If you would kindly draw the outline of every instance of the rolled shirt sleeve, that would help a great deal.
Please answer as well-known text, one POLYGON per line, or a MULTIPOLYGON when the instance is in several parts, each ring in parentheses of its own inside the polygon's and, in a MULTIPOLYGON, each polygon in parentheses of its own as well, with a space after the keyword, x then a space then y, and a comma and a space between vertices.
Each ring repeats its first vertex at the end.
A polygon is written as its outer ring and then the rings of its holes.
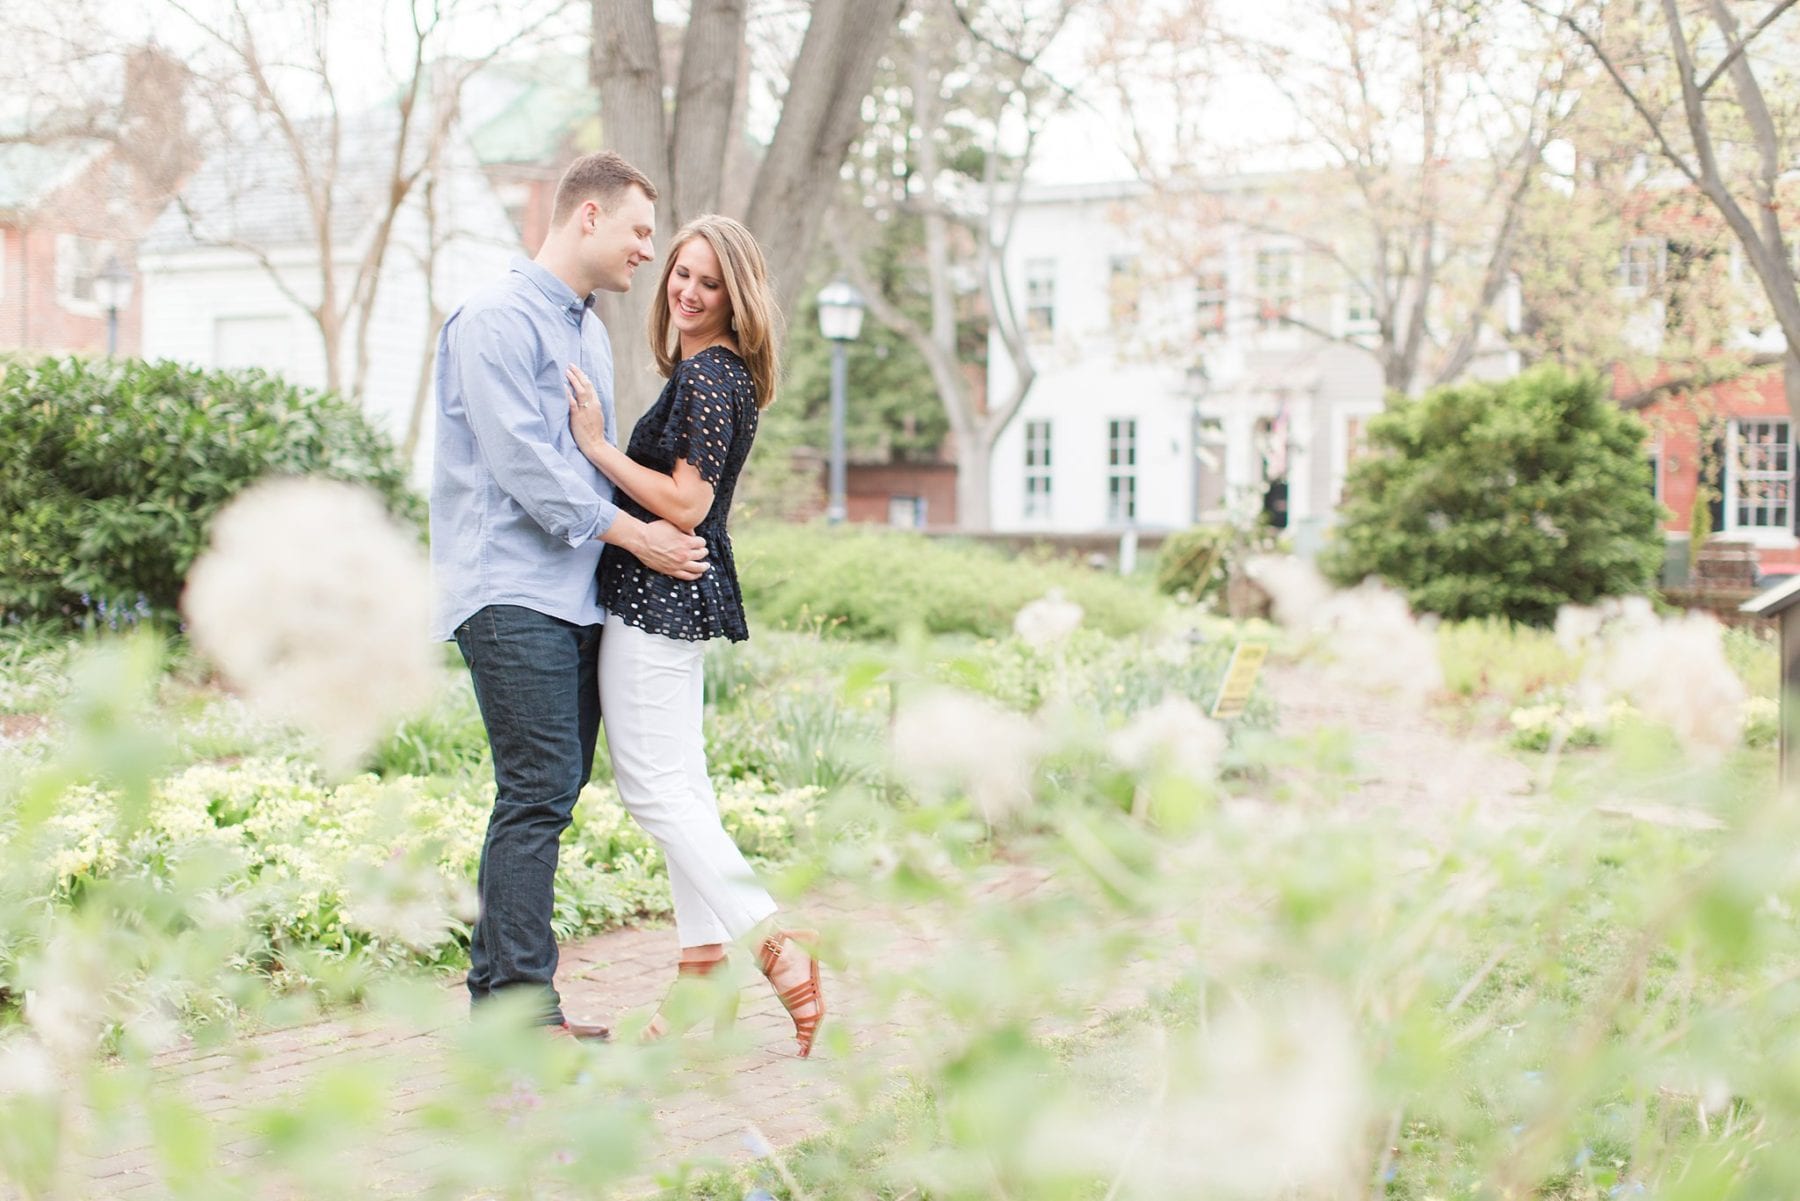
MULTIPOLYGON (((554 427, 547 412, 546 383, 538 377, 537 364, 545 359, 538 351, 539 334, 524 315, 503 308, 466 314, 452 348, 470 427, 483 461, 497 485, 547 534, 573 547, 600 536, 613 524, 619 510, 575 471, 558 447, 572 438, 565 423, 554 427)), ((561 379, 554 381, 560 396, 561 379)))

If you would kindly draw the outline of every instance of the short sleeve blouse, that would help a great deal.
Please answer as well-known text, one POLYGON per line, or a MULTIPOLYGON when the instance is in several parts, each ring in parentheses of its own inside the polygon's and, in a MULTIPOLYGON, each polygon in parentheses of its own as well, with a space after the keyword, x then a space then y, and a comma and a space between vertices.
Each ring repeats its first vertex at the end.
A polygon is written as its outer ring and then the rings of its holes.
MULTIPOLYGON (((651 633, 690 641, 724 637, 739 642, 749 637, 727 527, 735 486, 753 442, 759 419, 754 384, 740 357, 724 346, 714 346, 678 363, 656 402, 635 425, 626 452, 633 461, 671 475, 677 461, 687 460, 714 489, 713 505, 694 531, 707 542, 710 569, 697 581, 679 581, 647 568, 628 552, 609 544, 599 567, 601 603, 627 623, 651 633)), ((621 491, 620 508, 643 521, 655 521, 656 516, 621 491)))

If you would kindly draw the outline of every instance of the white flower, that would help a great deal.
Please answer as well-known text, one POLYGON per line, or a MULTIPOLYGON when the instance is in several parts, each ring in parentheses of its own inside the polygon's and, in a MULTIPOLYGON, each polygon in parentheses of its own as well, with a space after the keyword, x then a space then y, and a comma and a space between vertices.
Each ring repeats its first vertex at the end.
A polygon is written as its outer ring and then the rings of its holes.
POLYGON ((1013 626, 1015 635, 1031 646, 1041 648, 1065 641, 1080 625, 1084 614, 1082 605, 1066 600, 1060 588, 1053 588, 1046 596, 1025 605, 1016 614, 1013 626))
POLYGON ((1326 1192, 1331 1185, 1342 1183, 1357 1161, 1365 1114, 1364 1082, 1352 1024, 1342 1008, 1321 996, 1239 1007, 1222 1016, 1202 1046, 1202 1078, 1210 1085, 1186 1101, 1183 1128, 1200 1132, 1212 1146, 1199 1169, 1219 1191, 1242 1195, 1326 1192))
POLYGON ((1600 607, 1565 604, 1559 608, 1554 627, 1555 641, 1564 652, 1573 656, 1581 655, 1591 648, 1600 633, 1606 614, 1600 607))
POLYGON ((1151 708, 1139 713, 1107 742, 1113 757, 1122 765, 1137 772, 1167 769, 1202 783, 1216 778, 1218 762, 1228 743, 1224 729, 1187 698, 1170 695, 1151 708))
POLYGON ((362 488, 319 479, 290 479, 257 485, 237 497, 214 520, 209 547, 190 572, 181 604, 195 644, 254 706, 293 724, 319 741, 326 765, 337 774, 349 770, 401 715, 427 699, 437 680, 437 654, 426 636, 430 591, 429 570, 417 539, 390 518, 375 495, 362 488))
POLYGON ((427 950, 449 940, 455 921, 473 922, 477 906, 474 891, 465 879, 451 877, 430 864, 410 861, 398 854, 377 867, 354 873, 348 883, 344 914, 347 924, 418 950, 427 950))
POLYGON ((1724 654, 1721 625, 1708 614, 1686 613, 1660 620, 1648 613, 1647 601, 1642 610, 1626 609, 1619 624, 1609 629, 1605 655, 1600 667, 1600 678, 1608 691, 1629 701, 1640 712, 1670 727, 1691 748, 1716 751, 1733 746, 1740 738, 1746 690, 1724 654))
POLYGON ((182 1040, 182 1029, 179 1021, 167 1003, 148 999, 138 1011, 124 1021, 124 1034, 136 1047, 149 1054, 158 1054, 176 1047, 182 1040))
POLYGON ((95 943, 94 936, 79 937, 75 931, 66 929, 55 936, 33 965, 27 976, 24 1011, 27 1024, 49 1050, 67 1061, 81 1061, 97 1052, 104 1018, 101 1008, 109 983, 103 949, 95 943))
POLYGON ((955 792, 965 793, 990 825, 1029 805, 1033 772, 1041 749, 1038 731, 1027 719, 972 694, 938 687, 908 698, 901 706, 892 730, 891 747, 896 771, 925 798, 938 799, 955 792))
POLYGON ((117 863, 120 849, 113 836, 117 816, 116 799, 112 794, 104 794, 88 785, 68 789, 58 808, 45 825, 52 838, 48 855, 48 867, 59 884, 65 884, 81 876, 100 876, 117 863))
POLYGON ((1325 636, 1324 648, 1332 660, 1334 673, 1353 686, 1396 695, 1400 699, 1419 705, 1443 683, 1435 636, 1414 619, 1403 597, 1371 578, 1350 590, 1333 591, 1311 565, 1291 556, 1260 556, 1248 561, 1247 571, 1272 597, 1278 619, 1288 627, 1325 636))
POLYGON ((1185 1034, 1150 1038, 1132 1049, 1134 1089, 1109 1103, 1098 1098, 1038 1130, 1033 1152, 1060 1166, 1085 1169, 1100 1177, 1124 1177, 1125 1195, 1142 1198, 1330 1196, 1342 1192, 1360 1169, 1367 1119, 1367 1087, 1353 1025, 1340 1004, 1322 996, 1260 999, 1227 1012, 1216 1021, 1185 1034))
POLYGON ((1647 627, 1655 624, 1658 620, 1655 610, 1648 598, 1636 595, 1606 599, 1599 607, 1608 620, 1625 627, 1647 627))
POLYGON ((1403 597, 1373 580, 1367 580, 1356 588, 1334 594, 1321 612, 1318 624, 1331 635, 1327 644, 1339 673, 1351 683, 1375 691, 1394 694, 1398 699, 1419 705, 1444 684, 1435 636, 1415 622, 1403 597))
POLYGON ((54 1059, 41 1041, 29 1031, 15 1031, 0 1039, 0 1096, 17 1095, 47 1097, 55 1095, 62 1086, 54 1059))
POLYGON ((1259 555, 1246 560, 1245 571, 1249 578, 1269 594, 1277 621, 1286 627, 1308 629, 1333 593, 1330 586, 1309 563, 1292 556, 1276 555, 1259 555))

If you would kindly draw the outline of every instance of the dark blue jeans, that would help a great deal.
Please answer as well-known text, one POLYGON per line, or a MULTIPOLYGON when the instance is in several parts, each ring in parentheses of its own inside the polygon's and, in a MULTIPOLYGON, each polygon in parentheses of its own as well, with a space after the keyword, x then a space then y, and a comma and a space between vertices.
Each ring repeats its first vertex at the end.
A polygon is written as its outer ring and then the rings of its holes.
POLYGON ((554 980, 559 954, 552 928, 554 880, 561 832, 569 825, 579 791, 590 776, 599 722, 597 659, 601 626, 578 626, 518 605, 491 605, 480 610, 454 632, 470 672, 492 752, 497 795, 480 860, 478 886, 480 913, 471 937, 471 968, 466 981, 474 1005, 509 989, 529 988, 543 995, 542 1021, 555 1025, 563 1020, 554 980))

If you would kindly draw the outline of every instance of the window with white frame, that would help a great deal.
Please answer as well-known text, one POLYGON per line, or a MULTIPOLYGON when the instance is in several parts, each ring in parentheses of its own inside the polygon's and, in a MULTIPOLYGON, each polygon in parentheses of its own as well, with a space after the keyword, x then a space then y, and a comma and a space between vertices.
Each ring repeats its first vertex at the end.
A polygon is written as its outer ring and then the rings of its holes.
POLYGON ((1342 310, 1342 334, 1347 337, 1377 333, 1379 328, 1373 297, 1361 287, 1353 284, 1344 292, 1342 310))
POLYGON ((1026 331, 1030 336, 1046 337, 1055 331, 1055 288, 1056 264, 1053 258, 1034 258, 1025 261, 1026 331))
POLYGON ((1135 419, 1114 419, 1108 421, 1107 454, 1107 521, 1112 524, 1126 524, 1135 521, 1137 488, 1137 433, 1135 419))
POLYGON ((1203 340, 1221 337, 1225 333, 1227 316, 1227 275, 1222 266, 1208 266, 1197 273, 1195 281, 1195 314, 1197 336, 1203 340))
POLYGON ((1033 420, 1025 423, 1025 453, 1024 516, 1028 518, 1049 518, 1052 511, 1052 454, 1051 443, 1052 423, 1048 420, 1033 420))
POLYGON ((1732 421, 1727 459, 1728 477, 1724 491, 1727 527, 1745 532, 1764 531, 1787 533, 1794 529, 1792 493, 1794 468, 1794 452, 1791 423, 1788 419, 1760 418, 1732 421))
POLYGON ((93 309, 97 304, 96 281, 107 260, 110 247, 106 241, 70 234, 58 234, 56 240, 55 278, 58 301, 65 307, 93 309))
POLYGON ((1137 324, 1139 315, 1139 300, 1142 287, 1140 264, 1136 256, 1120 255, 1111 257, 1109 265, 1109 292, 1111 324, 1115 330, 1129 329, 1137 324))
POLYGON ((1643 237, 1631 239, 1622 247, 1617 272, 1617 283, 1622 287, 1638 290, 1647 288, 1660 281, 1666 268, 1667 246, 1661 239, 1643 237))
POLYGON ((1298 283, 1298 257, 1294 249, 1287 247, 1263 247, 1256 251, 1254 277, 1258 327, 1267 331, 1281 327, 1286 319, 1295 315, 1298 283))

